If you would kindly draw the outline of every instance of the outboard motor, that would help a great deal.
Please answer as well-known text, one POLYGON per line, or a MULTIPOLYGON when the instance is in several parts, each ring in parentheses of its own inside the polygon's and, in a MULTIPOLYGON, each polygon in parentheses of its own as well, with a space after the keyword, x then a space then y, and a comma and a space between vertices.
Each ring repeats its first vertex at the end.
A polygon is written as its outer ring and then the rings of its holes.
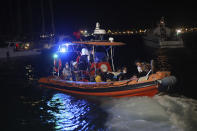
POLYGON ((170 76, 165 78, 164 78, 160 80, 157 80, 157 81, 159 84, 158 90, 161 92, 165 92, 168 91, 173 87, 174 87, 177 82, 177 80, 175 76, 170 76))

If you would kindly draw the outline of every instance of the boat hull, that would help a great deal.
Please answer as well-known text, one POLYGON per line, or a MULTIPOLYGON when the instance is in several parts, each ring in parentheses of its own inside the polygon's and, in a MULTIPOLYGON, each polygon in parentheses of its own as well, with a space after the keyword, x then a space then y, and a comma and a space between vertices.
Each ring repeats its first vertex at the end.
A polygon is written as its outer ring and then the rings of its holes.
POLYGON ((57 90, 67 93, 76 94, 88 96, 99 96, 116 97, 123 97, 140 96, 149 96, 151 97, 158 93, 158 90, 156 85, 154 86, 149 86, 142 89, 134 89, 122 91, 106 92, 93 92, 81 91, 77 91, 65 89, 54 87, 56 86, 41 85, 41 87, 44 87, 57 90))
POLYGON ((41 87, 53 89, 65 92, 67 93, 76 94, 88 96, 100 96, 117 97, 121 97, 140 96, 153 96, 158 93, 158 85, 156 81, 146 82, 147 83, 131 84, 133 83, 128 80, 127 81, 113 82, 103 82, 99 83, 93 82, 74 82, 70 81, 64 82, 62 80, 60 81, 54 81, 48 82, 51 81, 43 78, 44 79, 40 80, 40 85, 41 87))
POLYGON ((141 77, 138 79, 130 79, 121 81, 103 82, 87 82, 73 81, 69 81, 63 80, 58 77, 52 77, 54 76, 49 77, 41 78, 39 80, 40 87, 53 89, 67 93, 82 95, 87 96, 101 96, 116 97, 120 97, 141 96, 153 96, 159 92, 161 87, 162 91, 163 90, 167 87, 173 85, 175 82, 174 77, 170 77, 170 72, 164 72, 156 72, 155 74, 151 74, 150 76, 141 77), (164 87, 160 86, 163 85, 164 87))

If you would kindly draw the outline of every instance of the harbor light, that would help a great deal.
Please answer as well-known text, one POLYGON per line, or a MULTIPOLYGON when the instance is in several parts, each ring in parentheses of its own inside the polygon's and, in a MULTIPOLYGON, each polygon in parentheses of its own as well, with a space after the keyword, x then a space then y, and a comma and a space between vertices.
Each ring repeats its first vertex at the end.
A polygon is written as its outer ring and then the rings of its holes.
POLYGON ((60 48, 60 52, 64 53, 65 51, 66 53, 66 49, 67 48, 64 47, 60 48))
POLYGON ((177 29, 177 31, 176 29, 177 35, 181 33, 182 32, 181 29, 177 29))

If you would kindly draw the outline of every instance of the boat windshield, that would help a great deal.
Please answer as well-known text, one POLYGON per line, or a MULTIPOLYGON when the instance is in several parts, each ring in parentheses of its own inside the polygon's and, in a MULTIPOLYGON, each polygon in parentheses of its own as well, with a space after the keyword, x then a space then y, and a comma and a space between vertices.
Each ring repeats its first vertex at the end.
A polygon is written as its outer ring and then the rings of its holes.
POLYGON ((106 62, 108 59, 108 51, 109 47, 105 46, 95 46, 93 50, 93 45, 82 45, 76 44, 69 42, 71 43, 67 43, 59 45, 59 46, 56 53, 54 54, 54 58, 58 56, 60 58, 65 61, 69 62, 72 61, 76 61, 79 56, 83 55, 82 53, 82 49, 86 49, 88 51, 87 55, 89 56, 93 55, 93 52, 94 54, 94 59, 95 57, 94 61, 97 62, 106 62), (92 51, 94 50, 94 52, 92 51))

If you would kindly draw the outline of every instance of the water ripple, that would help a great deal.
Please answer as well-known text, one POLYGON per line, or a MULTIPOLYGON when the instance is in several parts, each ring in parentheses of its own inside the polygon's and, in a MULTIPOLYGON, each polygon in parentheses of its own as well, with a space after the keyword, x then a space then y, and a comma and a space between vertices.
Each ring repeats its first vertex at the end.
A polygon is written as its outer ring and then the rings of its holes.
POLYGON ((56 94, 54 94, 52 98, 47 102, 47 106, 50 108, 47 111, 52 117, 47 121, 48 123, 53 122, 55 122, 55 130, 88 130, 93 129, 95 128, 94 123, 92 126, 92 123, 96 121, 94 120, 99 118, 99 116, 92 117, 92 113, 94 110, 92 109, 92 105, 87 101, 83 99, 75 99, 74 97, 60 93, 56 94))

